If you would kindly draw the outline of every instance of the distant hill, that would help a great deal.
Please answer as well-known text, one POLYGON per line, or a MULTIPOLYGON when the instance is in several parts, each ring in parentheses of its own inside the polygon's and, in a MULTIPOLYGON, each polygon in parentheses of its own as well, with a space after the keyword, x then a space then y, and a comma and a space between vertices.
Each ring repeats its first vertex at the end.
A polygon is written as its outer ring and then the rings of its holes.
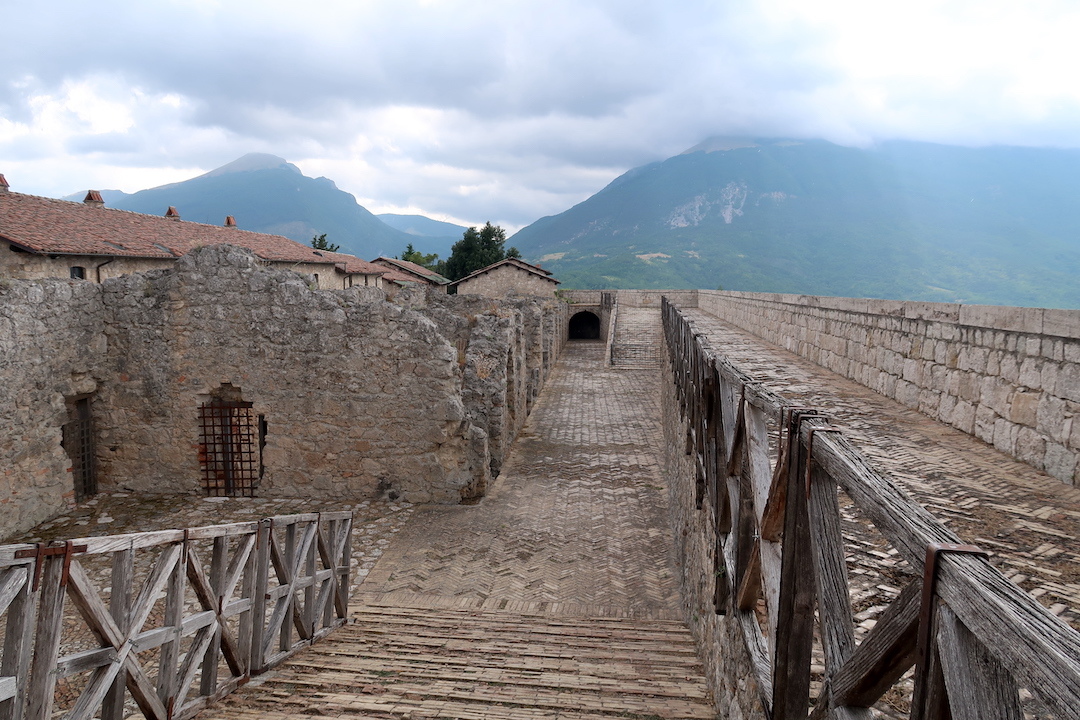
POLYGON ((865 151, 819 141, 712 139, 675 157, 631 170, 581 204, 522 229, 510 239, 528 259, 542 261, 567 287, 704 288, 1080 308, 1080 151, 999 147, 975 149, 896 141, 865 151))
MULTIPOLYGON (((411 241, 422 251, 414 236, 389 226, 356 202, 354 196, 338 189, 328 178, 308 178, 294 165, 274 155, 253 153, 193 179, 128 194, 117 191, 102 191, 107 206, 150 214, 163 215, 169 206, 175 206, 184 220, 222 225, 226 216, 232 215, 242 229, 282 235, 306 244, 315 236, 325 233, 329 242, 340 245, 343 251, 368 259, 383 255, 399 255, 411 241)), ((81 201, 85 193, 77 194, 70 197, 81 201)))
POLYGON ((416 238, 413 242, 415 250, 428 254, 436 253, 443 259, 447 258, 454 243, 461 240, 466 227, 447 222, 434 220, 421 215, 377 214, 378 218, 389 226, 413 236, 416 238))

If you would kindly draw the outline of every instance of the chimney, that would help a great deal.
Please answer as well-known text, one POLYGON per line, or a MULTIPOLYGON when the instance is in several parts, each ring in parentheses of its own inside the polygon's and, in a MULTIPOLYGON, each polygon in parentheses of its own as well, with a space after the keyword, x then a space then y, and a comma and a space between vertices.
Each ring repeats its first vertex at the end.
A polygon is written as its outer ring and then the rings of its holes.
POLYGON ((174 206, 169 206, 165 215, 165 217, 173 220, 180 221, 181 218, 179 213, 174 206))
POLYGON ((0 193, 5 193, 9 191, 9 185, 5 178, 4 178, 3 174, 0 174, 0 193))
POLYGON ((230 215, 225 218, 224 227, 236 227, 237 225, 236 221, 234 217, 230 215))
POLYGON ((84 204, 95 207, 104 207, 104 202, 99 191, 95 190, 89 190, 83 201, 84 204))

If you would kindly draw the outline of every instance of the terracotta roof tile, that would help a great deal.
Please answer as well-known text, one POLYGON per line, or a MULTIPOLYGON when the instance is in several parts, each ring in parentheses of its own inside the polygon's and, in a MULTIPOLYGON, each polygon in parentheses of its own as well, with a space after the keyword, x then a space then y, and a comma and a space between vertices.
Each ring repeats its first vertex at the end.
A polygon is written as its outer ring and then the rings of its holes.
POLYGON ((373 262, 379 265, 393 269, 400 273, 416 276, 413 280, 421 279, 431 284, 438 285, 446 285, 450 283, 450 280, 439 274, 431 270, 413 262, 400 260, 395 258, 380 257, 373 261, 373 262))
POLYGON ((341 254, 322 254, 310 247, 281 236, 246 231, 233 227, 215 226, 23 194, 7 192, 0 194, 0 237, 26 250, 41 254, 95 255, 152 258, 176 258, 196 247, 217 244, 230 244, 249 249, 265 261, 323 263, 344 267, 346 272, 366 272, 360 269, 353 271, 349 267, 363 268, 371 264, 352 256, 341 254))

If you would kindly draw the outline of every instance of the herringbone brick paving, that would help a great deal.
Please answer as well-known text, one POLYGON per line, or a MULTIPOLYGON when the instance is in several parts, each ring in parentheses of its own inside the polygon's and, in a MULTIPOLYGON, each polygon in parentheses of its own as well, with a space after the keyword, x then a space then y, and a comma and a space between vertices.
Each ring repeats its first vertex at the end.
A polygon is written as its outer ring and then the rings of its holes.
MULTIPOLYGON (((888 474, 962 538, 992 553, 992 562, 1009 577, 1073 627, 1080 629, 1080 545, 1075 541, 1080 530, 1080 491, 1004 454, 977 439, 942 424, 858 384, 725 323, 701 310, 685 309, 685 315, 708 337, 710 344, 748 374, 799 405, 818 408, 849 436, 876 468, 888 474)), ((854 575, 866 574, 866 587, 853 595, 863 621, 868 625, 898 588, 893 582, 903 565, 895 553, 884 549, 864 523, 858 523, 848 503, 846 538, 854 551, 850 557, 854 575)))
POLYGON ((488 496, 478 506, 420 507, 392 541, 355 595, 354 622, 297 656, 265 680, 234 695, 203 718, 412 717, 610 720, 617 718, 709 718, 715 715, 690 633, 683 624, 668 526, 667 491, 660 474, 659 378, 656 370, 617 370, 605 367, 602 343, 569 343, 488 496))

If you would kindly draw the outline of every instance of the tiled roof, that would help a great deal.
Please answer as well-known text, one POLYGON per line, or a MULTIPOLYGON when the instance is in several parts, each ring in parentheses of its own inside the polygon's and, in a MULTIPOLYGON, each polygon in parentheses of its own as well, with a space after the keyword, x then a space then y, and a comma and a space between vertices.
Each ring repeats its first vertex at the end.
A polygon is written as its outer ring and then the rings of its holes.
POLYGON ((28 251, 40 254, 113 256, 117 257, 176 258, 199 246, 218 244, 230 244, 249 249, 265 261, 323 263, 344 267, 346 272, 367 272, 348 268, 369 266, 367 262, 341 253, 324 253, 282 236, 247 231, 232 227, 209 225, 10 192, 0 193, 0 237, 28 251))
POLYGON ((384 267, 364 260, 355 256, 342 253, 322 251, 315 250, 315 254, 331 260, 347 273, 352 274, 377 275, 384 275, 389 271, 384 267))
POLYGON ((551 276, 552 273, 538 266, 533 265, 516 258, 507 258, 475 271, 467 276, 456 281, 452 284, 457 285, 471 279, 492 271, 502 266, 508 265, 525 271, 556 284, 562 284, 558 280, 551 276))
POLYGON ((412 275, 397 269, 388 269, 384 266, 380 266, 380 269, 383 270, 383 283, 390 282, 400 286, 421 285, 428 284, 414 275, 412 275))
POLYGON ((446 285, 450 283, 450 280, 439 274, 425 267, 415 263, 394 258, 380 257, 372 262, 387 267, 391 267, 407 274, 411 274, 423 279, 432 284, 439 285, 446 285))

